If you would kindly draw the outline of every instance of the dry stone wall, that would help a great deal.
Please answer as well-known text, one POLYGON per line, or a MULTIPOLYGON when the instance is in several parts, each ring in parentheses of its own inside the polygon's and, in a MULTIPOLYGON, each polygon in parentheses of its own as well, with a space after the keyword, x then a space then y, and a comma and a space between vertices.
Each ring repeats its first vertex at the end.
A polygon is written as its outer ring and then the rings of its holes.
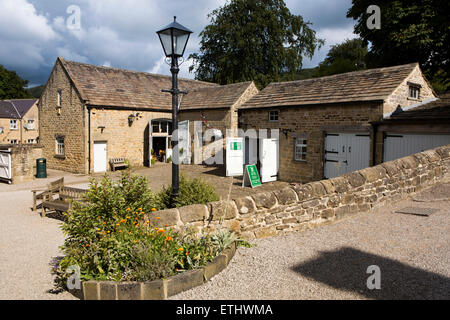
POLYGON ((262 238, 290 232, 311 229, 322 224, 329 223, 357 213, 370 211, 374 207, 380 206, 388 202, 400 200, 426 187, 439 183, 444 175, 450 173, 450 144, 439 148, 433 149, 334 178, 301 185, 296 185, 271 192, 258 193, 252 196, 235 199, 231 201, 221 201, 209 203, 205 205, 194 205, 147 214, 150 222, 157 227, 173 227, 177 229, 191 227, 206 231, 212 231, 221 227, 225 227, 239 234, 245 239, 262 238))

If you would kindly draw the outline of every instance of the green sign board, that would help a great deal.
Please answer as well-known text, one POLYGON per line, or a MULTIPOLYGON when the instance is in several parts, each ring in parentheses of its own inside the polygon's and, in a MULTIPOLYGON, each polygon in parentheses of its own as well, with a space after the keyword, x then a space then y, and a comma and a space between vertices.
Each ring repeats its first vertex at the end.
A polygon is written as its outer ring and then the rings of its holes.
POLYGON ((242 143, 240 142, 231 142, 230 145, 230 150, 242 150, 242 143))
POLYGON ((245 184, 247 180, 253 189, 255 187, 261 186, 261 182, 258 171, 256 165, 248 165, 245 167, 244 180, 244 184, 245 184))

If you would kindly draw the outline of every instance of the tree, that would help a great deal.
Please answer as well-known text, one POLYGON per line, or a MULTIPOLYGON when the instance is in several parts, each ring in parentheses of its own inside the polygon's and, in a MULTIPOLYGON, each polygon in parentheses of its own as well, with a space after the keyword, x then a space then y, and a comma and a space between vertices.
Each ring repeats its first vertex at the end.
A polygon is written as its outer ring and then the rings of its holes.
POLYGON ((16 72, 8 70, 1 65, 0 66, 0 100, 11 99, 17 99, 30 98, 31 96, 24 88, 28 85, 28 81, 23 79, 16 74, 16 72))
POLYGON ((446 0, 414 0, 374 1, 381 8, 381 29, 372 29, 367 28, 366 22, 370 15, 366 13, 368 6, 374 4, 372 0, 352 0, 352 6, 347 13, 347 17, 358 20, 354 30, 362 38, 365 44, 371 43, 371 47, 367 55, 367 62, 369 67, 381 67, 415 62, 419 62, 425 73, 432 82, 436 81, 441 85, 448 88, 449 46, 450 27, 448 21, 448 13, 450 9, 450 3, 446 0))
POLYGON ((316 76, 324 76, 348 72, 366 69, 366 64, 365 60, 367 53, 367 46, 364 45, 362 40, 358 38, 350 40, 347 40, 340 44, 335 45, 331 47, 324 61, 320 63, 317 71, 316 76))
POLYGON ((261 88, 271 82, 280 80, 280 74, 294 75, 296 71, 301 70, 303 56, 312 57, 316 49, 323 45, 323 40, 316 38, 315 31, 310 28, 311 23, 305 22, 301 16, 291 14, 283 0, 231 0, 223 6, 209 14, 210 24, 200 33, 201 39, 200 53, 193 54, 189 57, 194 60, 194 64, 189 70, 195 70, 196 79, 224 84, 253 80, 261 88))

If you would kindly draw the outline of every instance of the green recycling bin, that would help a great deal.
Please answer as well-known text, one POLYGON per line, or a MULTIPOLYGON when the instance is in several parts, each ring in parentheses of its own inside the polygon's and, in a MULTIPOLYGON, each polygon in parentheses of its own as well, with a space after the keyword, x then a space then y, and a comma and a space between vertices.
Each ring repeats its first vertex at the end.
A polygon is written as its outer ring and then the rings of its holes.
POLYGON ((36 178, 47 178, 46 163, 46 159, 44 158, 40 158, 36 160, 36 178))

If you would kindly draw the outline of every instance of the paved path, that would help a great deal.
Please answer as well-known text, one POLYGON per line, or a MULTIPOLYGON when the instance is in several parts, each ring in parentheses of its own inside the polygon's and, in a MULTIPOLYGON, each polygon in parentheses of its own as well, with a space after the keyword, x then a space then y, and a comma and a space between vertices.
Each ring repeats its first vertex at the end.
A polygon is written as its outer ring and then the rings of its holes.
POLYGON ((72 295, 66 292, 57 295, 46 292, 53 289, 53 277, 50 272, 52 260, 61 255, 58 247, 63 244, 64 237, 59 227, 59 221, 47 218, 42 219, 37 213, 32 213, 30 209, 32 202, 32 196, 30 191, 15 191, 11 192, 0 192, 0 299, 74 299, 72 295))

